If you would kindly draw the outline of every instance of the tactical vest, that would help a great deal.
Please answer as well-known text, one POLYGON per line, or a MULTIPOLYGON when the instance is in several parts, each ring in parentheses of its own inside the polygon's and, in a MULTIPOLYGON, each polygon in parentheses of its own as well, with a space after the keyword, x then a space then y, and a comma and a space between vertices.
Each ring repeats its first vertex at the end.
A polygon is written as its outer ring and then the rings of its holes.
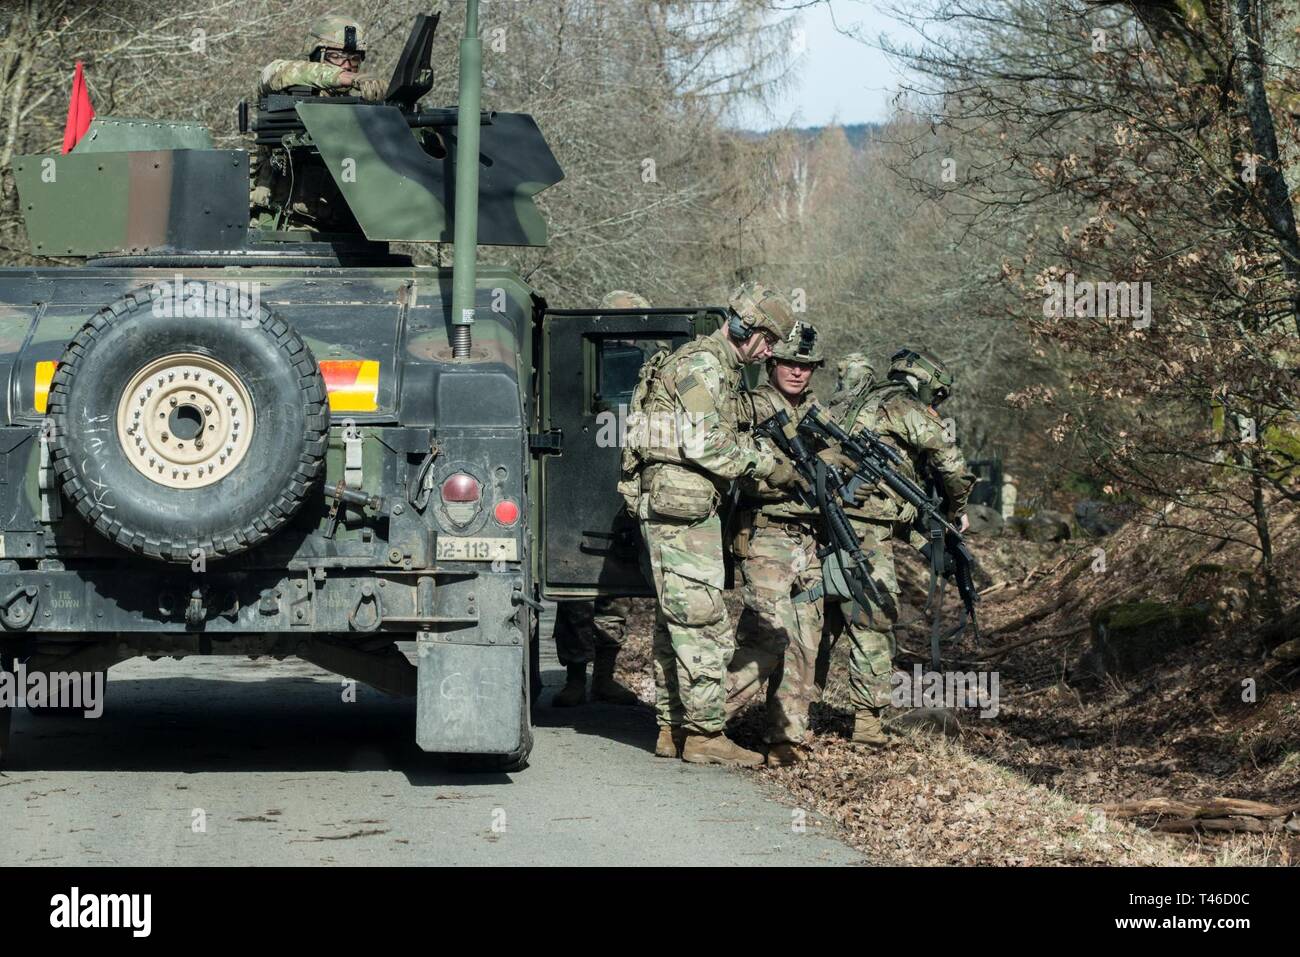
MULTIPOLYGON (((774 488, 761 480, 749 479, 741 486, 745 501, 745 506, 770 519, 815 519, 817 511, 794 499, 788 491, 774 488)), ((792 422, 798 422, 807 406, 817 400, 810 391, 806 391, 801 398, 799 406, 793 405, 788 398, 769 382, 761 385, 751 393, 755 408, 756 424, 765 420, 780 410, 784 410, 790 417, 792 422)))
MULTIPOLYGON (((854 394, 835 411, 836 422, 846 431, 852 432, 865 428, 877 433, 885 442, 899 451, 906 464, 900 470, 908 479, 917 480, 914 450, 902 443, 898 437, 887 429, 882 432, 883 410, 886 405, 900 398, 912 399, 911 390, 902 383, 888 381, 854 394)), ((878 521, 907 522, 916 517, 915 508, 887 489, 879 487, 861 506, 846 508, 846 512, 854 517, 878 521)))
POLYGON ((664 464, 679 466, 701 474, 705 474, 681 456, 676 377, 671 365, 677 360, 704 351, 719 360, 723 373, 722 383, 723 395, 719 406, 723 421, 734 425, 739 419, 738 389, 742 373, 725 342, 711 335, 699 337, 672 352, 663 348, 644 363, 628 404, 626 440, 622 451, 619 490, 630 510, 635 514, 642 487, 641 474, 650 466, 664 464))

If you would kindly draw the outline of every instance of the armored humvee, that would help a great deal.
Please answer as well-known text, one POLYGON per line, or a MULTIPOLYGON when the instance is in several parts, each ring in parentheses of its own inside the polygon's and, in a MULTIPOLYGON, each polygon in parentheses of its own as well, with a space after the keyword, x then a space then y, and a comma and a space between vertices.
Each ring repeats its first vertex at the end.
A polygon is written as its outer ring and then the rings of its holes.
MULTIPOLYGON (((216 148, 195 124, 99 118, 68 155, 18 157, 14 169, 33 254, 85 258, 79 267, 3 269, 0 281, 0 651, 10 675, 97 673, 131 657, 206 655, 296 656, 389 693, 414 697, 418 745, 437 754, 478 756, 471 764, 518 769, 529 756, 541 598, 647 593, 638 568, 636 535, 615 494, 621 414, 647 352, 717 326, 722 310, 556 311, 514 271, 476 265, 476 245, 542 245, 547 231, 532 198, 563 175, 531 116, 481 111, 476 2, 470 0, 458 108, 421 111, 437 18, 419 17, 382 104, 288 92, 240 110, 260 148, 279 150, 299 183, 326 183, 336 212, 333 231, 295 227, 288 204, 270 223, 249 224, 249 153, 216 148), (388 244, 455 240, 453 269, 416 266, 388 244)), ((7 747, 11 699, 0 707, 0 751, 7 747)))

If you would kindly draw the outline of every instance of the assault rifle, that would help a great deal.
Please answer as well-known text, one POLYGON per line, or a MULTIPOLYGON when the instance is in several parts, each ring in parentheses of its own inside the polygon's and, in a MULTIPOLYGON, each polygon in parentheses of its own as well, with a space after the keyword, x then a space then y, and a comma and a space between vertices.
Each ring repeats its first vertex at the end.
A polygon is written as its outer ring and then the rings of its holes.
POLYGON ((941 641, 961 633, 969 620, 977 641, 979 636, 976 608, 979 596, 973 581, 974 557, 965 544, 961 531, 945 519, 941 497, 931 494, 898 470, 905 463, 901 455, 867 428, 849 435, 825 410, 814 403, 801 420, 799 430, 829 447, 835 447, 856 465, 856 471, 842 489, 847 501, 854 501, 861 489, 884 486, 914 506, 926 530, 928 541, 923 551, 931 564, 931 578, 928 610, 932 616, 931 647, 932 667, 938 671, 941 641), (942 635, 939 614, 942 608, 943 582, 950 577, 955 580, 963 605, 963 614, 957 625, 942 635))
POLYGON ((878 606, 882 604, 880 592, 871 577, 869 565, 857 535, 843 509, 845 481, 838 471, 810 452, 787 412, 780 410, 754 428, 754 433, 767 439, 789 459, 801 481, 794 493, 805 506, 817 509, 821 517, 827 541, 816 553, 822 561, 823 579, 821 591, 796 597, 796 601, 814 599, 825 593, 852 600, 871 621, 871 601, 867 596, 868 590, 878 606))

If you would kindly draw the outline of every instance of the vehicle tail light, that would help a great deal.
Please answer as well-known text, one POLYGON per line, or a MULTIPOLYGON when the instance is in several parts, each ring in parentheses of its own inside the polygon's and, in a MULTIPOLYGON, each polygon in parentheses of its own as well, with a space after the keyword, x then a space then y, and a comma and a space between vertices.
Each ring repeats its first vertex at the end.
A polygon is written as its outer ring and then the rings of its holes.
POLYGON ((451 474, 442 484, 441 493, 444 502, 461 504, 478 502, 481 494, 481 488, 477 480, 472 476, 462 472, 451 474))
POLYGON ((497 504, 494 510, 494 517, 499 524, 507 527, 512 526, 518 521, 520 513, 519 507, 514 501, 508 500, 503 500, 497 504))

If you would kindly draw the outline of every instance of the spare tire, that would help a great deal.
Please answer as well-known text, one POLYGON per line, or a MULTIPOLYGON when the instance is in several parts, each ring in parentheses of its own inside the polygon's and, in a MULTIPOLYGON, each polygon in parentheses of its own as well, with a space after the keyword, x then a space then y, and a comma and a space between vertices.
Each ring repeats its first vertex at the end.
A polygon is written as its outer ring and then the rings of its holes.
MULTIPOLYGON (((65 496, 95 530, 132 552, 171 562, 236 555, 265 541, 291 519, 320 477, 328 441, 329 414, 325 384, 314 356, 294 329, 259 303, 241 315, 225 315, 226 309, 172 309, 169 302, 143 288, 98 311, 69 345, 53 378, 48 399, 50 456, 65 496)), ((204 283, 186 282, 184 300, 205 295, 204 283)))

